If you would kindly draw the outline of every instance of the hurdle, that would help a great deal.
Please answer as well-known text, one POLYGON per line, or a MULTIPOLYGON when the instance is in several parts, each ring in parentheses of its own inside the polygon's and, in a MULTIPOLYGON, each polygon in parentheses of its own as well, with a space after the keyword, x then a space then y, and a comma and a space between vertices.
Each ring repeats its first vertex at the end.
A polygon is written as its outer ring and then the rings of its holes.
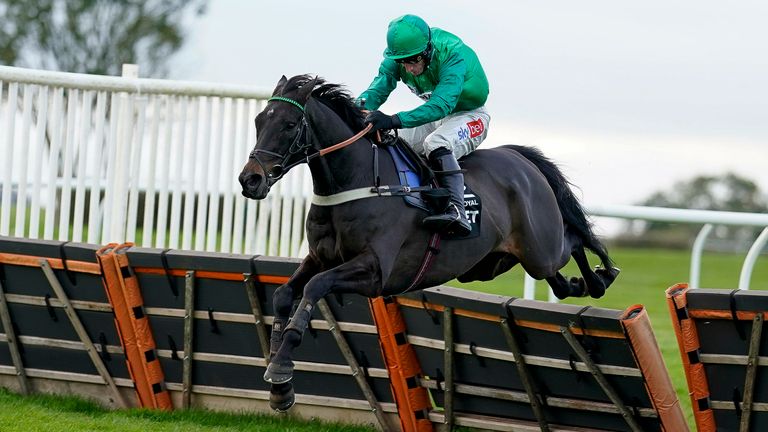
MULTIPOLYGON (((438 286, 402 296, 370 300, 358 295, 328 295, 317 305, 301 345, 294 351, 296 404, 291 412, 300 417, 373 425, 382 430, 426 431, 451 429, 461 426, 492 430, 590 431, 688 430, 642 305, 619 310, 532 301, 438 286)), ((114 408, 140 406, 157 409, 204 408, 225 411, 269 412, 269 385, 261 379, 268 361, 268 339, 273 319, 272 294, 298 268, 299 260, 259 256, 133 247, 129 244, 102 246, 1 237, 0 248, 0 386, 21 392, 76 393, 114 408)), ((759 404, 752 404, 753 421, 758 418, 759 404)))
MULTIPOLYGON (((217 409, 268 412, 269 385, 262 380, 268 357, 268 338, 273 320, 272 294, 298 268, 299 260, 208 252, 197 252, 130 247, 125 254, 140 286, 169 391, 176 407, 201 407, 217 409)), ((382 359, 376 330, 367 300, 362 296, 328 296, 315 310, 307 332, 295 358, 296 405, 291 409, 300 417, 375 424, 385 431, 396 422, 396 409, 389 386, 389 378, 382 359)))
POLYGON ((103 286, 100 265, 96 258, 99 246, 77 243, 0 237, 0 312, 3 332, 0 336, 0 386, 25 393, 79 394, 99 401, 109 407, 120 408, 137 405, 135 386, 128 368, 120 337, 114 324, 113 311, 103 286))
POLYGON ((767 345, 763 342, 765 314, 768 309, 768 292, 756 291, 717 289, 691 289, 685 284, 678 284, 669 288, 666 292, 670 314, 676 334, 687 381, 697 428, 700 432, 719 431, 747 431, 768 430, 768 396, 764 368, 768 363, 765 354, 767 345))
POLYGON ((413 346, 423 373, 419 384, 429 392, 435 406, 427 415, 435 425, 476 427, 491 430, 607 430, 646 431, 650 430, 685 431, 688 427, 665 367, 644 308, 638 304, 623 311, 563 304, 554 304, 467 291, 449 287, 436 287, 397 298, 407 330, 407 342, 413 346))

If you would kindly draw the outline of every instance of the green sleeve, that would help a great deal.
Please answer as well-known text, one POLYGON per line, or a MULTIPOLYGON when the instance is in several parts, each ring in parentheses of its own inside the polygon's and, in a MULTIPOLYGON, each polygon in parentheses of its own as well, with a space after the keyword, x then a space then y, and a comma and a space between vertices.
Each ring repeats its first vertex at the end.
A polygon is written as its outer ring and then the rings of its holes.
POLYGON ((401 112, 397 114, 401 121, 403 128, 410 128, 415 127, 441 119, 450 114, 455 108, 463 89, 466 70, 466 63, 458 54, 454 53, 441 65, 437 85, 433 91, 428 101, 413 110, 401 112))
POLYGON ((385 102, 391 93, 396 87, 398 79, 398 69, 397 65, 393 60, 385 59, 381 64, 377 75, 366 91, 365 91, 357 98, 366 100, 364 108, 368 110, 376 110, 385 102))

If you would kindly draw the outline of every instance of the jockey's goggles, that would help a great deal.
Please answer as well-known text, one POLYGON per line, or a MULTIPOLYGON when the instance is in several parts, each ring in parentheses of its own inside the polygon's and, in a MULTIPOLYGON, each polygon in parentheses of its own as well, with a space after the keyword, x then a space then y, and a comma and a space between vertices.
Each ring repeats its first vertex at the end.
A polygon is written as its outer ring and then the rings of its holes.
POLYGON ((395 60, 396 63, 401 64, 405 63, 408 64, 415 64, 422 60, 424 58, 423 54, 418 54, 413 56, 405 58, 395 60))

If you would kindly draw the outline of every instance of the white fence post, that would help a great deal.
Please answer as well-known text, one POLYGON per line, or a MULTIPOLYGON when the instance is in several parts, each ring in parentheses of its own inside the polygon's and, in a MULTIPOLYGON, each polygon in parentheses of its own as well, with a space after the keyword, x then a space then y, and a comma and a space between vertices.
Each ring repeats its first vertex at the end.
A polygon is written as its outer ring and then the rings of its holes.
MULTIPOLYGON (((133 95, 125 92, 112 100, 119 100, 119 106, 112 105, 112 122, 116 122, 115 147, 110 171, 106 174, 110 177, 108 188, 105 192, 105 200, 109 205, 111 217, 106 228, 108 235, 102 242, 122 242, 125 238, 126 213, 128 204, 127 196, 128 188, 127 184, 130 162, 130 154, 133 126, 133 95), (115 111, 119 112, 116 116, 115 111)), ((122 77, 128 79, 137 79, 139 72, 138 65, 124 64, 122 68, 122 77)))
POLYGON ((17 105, 18 84, 14 82, 10 82, 8 88, 8 100, 6 105, 5 140, 6 146, 3 152, 3 157, 5 161, 2 177, 2 196, 0 204, 0 235, 10 235, 11 206, 13 193, 13 185, 12 181, 15 132, 17 105))
POLYGON ((714 226, 711 224, 705 224, 700 231, 695 240, 692 247, 689 283, 690 288, 699 288, 700 281, 701 265, 703 250, 707 238, 714 226))
POLYGON ((768 227, 765 227, 761 233, 755 241, 748 252, 741 271, 739 281, 739 289, 748 290, 750 285, 750 281, 753 268, 755 262, 768 241, 768 227))

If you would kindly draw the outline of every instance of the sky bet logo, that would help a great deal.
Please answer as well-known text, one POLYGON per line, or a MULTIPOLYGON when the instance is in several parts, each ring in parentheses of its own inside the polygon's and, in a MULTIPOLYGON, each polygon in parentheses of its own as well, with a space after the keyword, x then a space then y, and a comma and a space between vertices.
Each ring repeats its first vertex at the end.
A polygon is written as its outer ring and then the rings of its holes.
POLYGON ((484 125, 481 118, 477 120, 467 123, 466 126, 460 127, 458 131, 458 136, 460 140, 472 138, 479 136, 483 133, 484 129, 484 125))

